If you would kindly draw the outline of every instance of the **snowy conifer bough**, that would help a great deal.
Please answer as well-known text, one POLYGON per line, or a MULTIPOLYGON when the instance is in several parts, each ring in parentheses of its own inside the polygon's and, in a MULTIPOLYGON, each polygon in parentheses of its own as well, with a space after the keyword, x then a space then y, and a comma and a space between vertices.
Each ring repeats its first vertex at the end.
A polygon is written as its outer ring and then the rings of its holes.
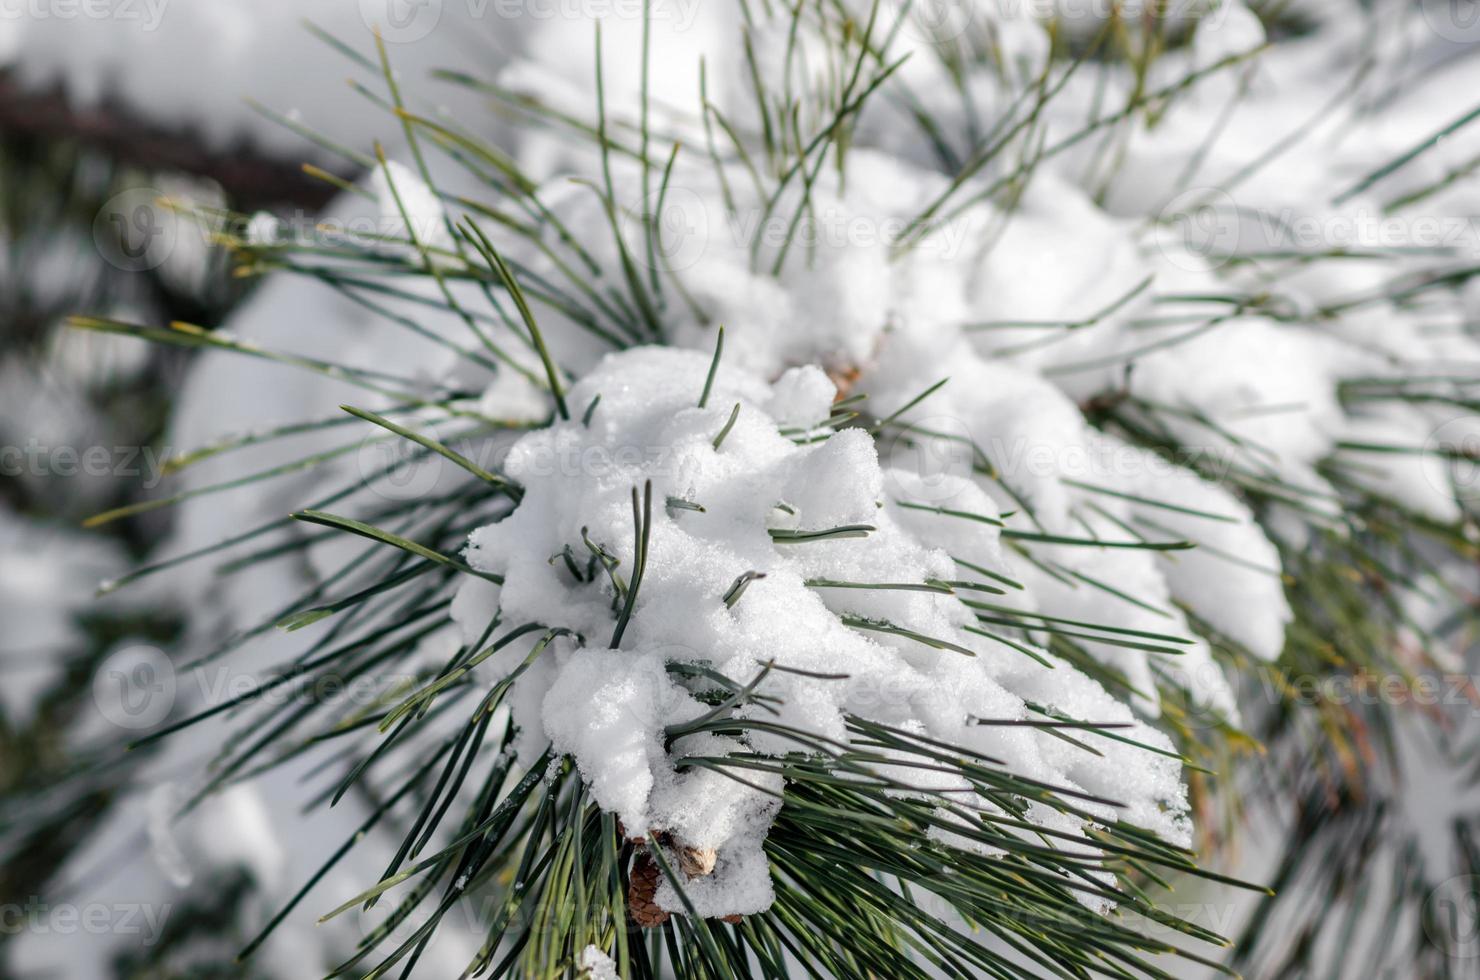
MULTIPOLYGON (((565 396, 589 412, 523 437, 510 451, 505 473, 524 488, 513 514, 472 534, 469 565, 503 583, 492 590, 470 580, 459 597, 465 639, 474 644, 495 609, 505 622, 556 626, 568 636, 528 653, 514 645, 490 662, 495 683, 507 679, 521 757, 534 758, 547 746, 574 759, 594 801, 638 841, 654 834, 674 847, 677 867, 701 853, 702 873, 664 883, 657 896, 661 909, 717 917, 764 912, 775 902, 764 844, 783 802, 789 758, 813 754, 847 761, 854 793, 894 792, 917 832, 948 850, 1001 856, 1022 846, 1021 835, 982 830, 996 817, 1096 850, 1086 828, 1124 819, 1178 847, 1191 843, 1179 765, 1170 743, 1087 678, 977 624, 972 599, 1000 595, 1008 578, 997 538, 999 520, 985 494, 963 495, 981 511, 946 519, 906 493, 911 478, 889 480, 864 429, 829 430, 834 388, 817 367, 793 368, 771 386, 758 376, 721 368, 706 387, 707 359, 693 352, 641 347, 608 357, 565 396), (1076 812, 1056 803, 1010 801, 1025 786, 1054 786, 1082 800, 1076 812), (1050 726, 1034 730, 1033 719, 1094 719, 1075 745, 1050 726), (1091 731, 1097 725, 1118 729, 1115 740, 1091 731)), ((1114 900, 1108 875, 1081 881, 1086 904, 1101 909, 1114 900)), ((847 827, 833 843, 846 849, 847 827)))
MULTIPOLYGON (((1201 18, 1044 24, 983 3, 926 26, 903 5, 807 3, 769 11, 718 4, 692 25, 608 16, 596 41, 589 90, 569 83, 570 20, 533 26, 527 59, 484 77, 445 76, 520 119, 508 146, 480 138, 479 123, 426 112, 383 61, 375 98, 397 109, 401 163, 366 154, 371 176, 342 207, 377 214, 379 234, 320 237, 239 215, 224 237, 275 289, 224 334, 87 320, 78 325, 210 349, 181 425, 197 436, 220 387, 279 383, 226 372, 228 356, 305 371, 265 417, 185 458, 180 539, 143 576, 216 556, 304 588, 291 608, 253 613, 209 659, 281 625, 306 640, 264 689, 304 675, 408 673, 414 680, 370 705, 258 711, 224 750, 206 791, 247 772, 299 763, 324 800, 356 810, 346 848, 385 870, 332 916, 394 900, 394 911, 337 965, 340 973, 413 969, 460 908, 477 907, 469 969, 516 976, 704 976, 1163 975, 1159 954, 1212 957, 1221 938, 1155 908, 1155 888, 1195 868, 1190 811, 1209 814, 1208 840, 1239 820, 1238 764, 1303 804, 1388 787, 1355 763, 1368 731, 1390 732, 1397 708, 1299 697, 1294 684, 1336 676, 1413 678, 1444 664, 1473 622, 1474 526, 1464 493, 1475 369, 1473 254, 1392 243, 1287 243, 1188 221, 1310 208, 1328 223, 1358 217, 1349 201, 1395 178, 1389 209, 1425 202, 1463 216, 1480 204, 1457 180, 1465 153, 1401 112, 1363 103, 1345 118, 1358 148, 1270 138, 1266 114, 1296 122, 1321 113, 1331 93, 1296 70, 1349 57, 1357 39, 1333 24, 1265 52, 1263 21, 1237 2, 1201 18), (411 454, 373 466, 341 430, 358 420, 411 454), (253 485, 252 522, 222 530, 212 495, 253 485), (1249 736, 1271 740, 1294 764, 1261 770, 1249 736), (1426 176, 1408 170, 1441 145, 1451 159, 1426 176), (1284 155, 1299 184, 1258 175, 1284 155), (1186 201, 1148 192, 1169 172, 1186 201)), ((303 914, 313 874, 247 952, 303 914)), ((251 701, 245 697, 175 721, 147 742, 251 701)), ((1399 71, 1385 47, 1372 56, 1384 79, 1399 71)))

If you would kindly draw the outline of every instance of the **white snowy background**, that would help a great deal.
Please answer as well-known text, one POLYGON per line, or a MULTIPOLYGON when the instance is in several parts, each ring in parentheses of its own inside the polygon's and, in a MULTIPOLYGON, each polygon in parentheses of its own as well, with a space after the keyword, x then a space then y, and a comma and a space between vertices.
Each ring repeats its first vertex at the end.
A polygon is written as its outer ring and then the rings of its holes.
MULTIPOLYGON (((1023 564, 999 567, 1023 579, 1037 608, 1132 629, 1189 630, 1184 608, 1262 660, 1278 656, 1289 620, 1276 544, 1299 549, 1310 527, 1295 510, 1263 526, 1227 491, 1116 443, 1087 425, 1080 408, 1133 373, 1137 398, 1204 411, 1265 453, 1272 480, 1317 487, 1319 463, 1342 456, 1384 492, 1433 521, 1457 521, 1465 505, 1442 462, 1353 450, 1352 444, 1428 445, 1438 432, 1475 433, 1480 418, 1408 404, 1349 413, 1335 395, 1347 379, 1480 371, 1480 279, 1418 308, 1364 305, 1307 329, 1289 322, 1382 285, 1400 271, 1480 265, 1480 125, 1458 128, 1411 166, 1364 187, 1362 178, 1460 118, 1480 100, 1480 24, 1456 5, 1300 0, 1262 18, 1234 0, 1200 11, 1194 42, 1160 60, 1149 81, 1087 66, 1047 108, 1035 139, 1054 148, 1112 91, 1159 85, 1269 43, 1268 51, 1202 82, 1153 129, 1132 126, 1109 144, 1089 139, 1044 159, 1009 217, 988 204, 968 208, 894 263, 878 226, 908 218, 949 188, 911 102, 924 102, 965 150, 972 124, 937 58, 913 57, 895 79, 901 94, 865 116, 846 187, 825 175, 811 193, 826 216, 817 262, 758 277, 708 162, 693 154, 677 171, 672 251, 694 300, 726 327, 728 377, 708 414, 683 415, 685 392, 702 384, 713 333, 689 322, 667 339, 696 353, 608 360, 590 334, 548 309, 541 320, 567 367, 588 378, 571 395, 577 412, 602 391, 613 444, 678 444, 711 434, 742 403, 730 448, 763 483, 734 491, 734 523, 763 526, 749 499, 805 500, 808 487, 849 485, 857 499, 817 499, 806 529, 862 522, 878 497, 891 495, 995 515, 1013 508, 970 484, 944 493, 839 435, 824 450, 782 458, 778 428, 818 425, 843 377, 884 416, 942 377, 952 380, 916 414, 1022 452, 1019 489, 1053 531, 1110 536, 1147 513, 1127 502, 1142 494, 1229 518, 1218 525, 1156 511, 1159 533, 1195 535, 1207 548, 1170 562, 1146 553, 1043 549, 1066 571, 1152 599, 1149 613, 1023 564), (1234 309, 1196 343, 1148 347, 1147 317, 1218 318, 1216 296, 1268 287, 1264 310, 1234 309), (1382 262, 1323 261, 1269 275, 1225 262, 1234 254, 1380 250, 1382 262), (1406 209, 1392 202, 1439 185, 1406 209)), ((212 353, 191 358, 61 326, 67 313, 216 323, 262 346, 440 380, 466 365, 302 277, 236 284, 201 229, 157 204, 161 195, 264 212, 254 234, 268 241, 307 221, 399 221, 386 177, 341 171, 368 191, 306 201, 292 182, 235 195, 222 158, 277 176, 301 162, 340 165, 305 130, 365 153, 379 140, 412 223, 439 229, 440 204, 415 175, 401 131, 348 77, 367 77, 318 33, 351 40, 362 58, 380 25, 400 78, 430 108, 504 138, 542 181, 593 169, 589 152, 512 126, 466 89, 432 82, 433 68, 462 68, 591 118, 593 19, 604 21, 607 99, 630 107, 638 94, 640 5, 618 3, 305 0, 0 0, 0 69, 7 92, 89 118, 117 118, 143 142, 185 134, 212 163, 205 175, 89 149, 37 160, 38 147, 71 139, 7 115, 0 207, 0 445, 7 453, 0 516, 0 681, 5 787, 43 789, 29 800, 67 845, 13 864, 0 899, 26 923, 0 946, 7 976, 102 978, 172 917, 228 891, 240 868, 252 885, 223 932, 232 953, 365 817, 355 806, 300 815, 307 762, 233 788, 177 823, 171 816, 227 729, 206 724, 139 763, 120 756, 117 787, 95 800, 58 781, 70 759, 104 758, 177 705, 201 705, 305 648, 299 635, 264 634, 212 668, 177 672, 170 653, 270 617, 356 548, 312 553, 318 568, 253 567, 223 579, 186 572, 95 600, 95 588, 143 559, 185 554, 320 496, 336 469, 207 498, 98 531, 80 526, 90 513, 272 466, 327 446, 318 434, 245 450, 167 479, 161 461, 219 436, 332 413, 352 390, 212 353), (48 178, 67 182, 78 207, 51 213, 31 199, 48 178), (120 703, 115 679, 160 678, 155 703, 120 703), (55 911, 101 909, 98 928, 65 927, 55 911), (149 232, 143 255, 117 252, 117 232, 149 232)), ((691 819, 711 833, 732 877, 715 914, 765 907, 765 885, 753 862, 767 825, 764 807, 745 797, 692 800, 665 784, 661 749, 550 711, 549 690, 572 701, 612 697, 592 684, 645 692, 589 651, 566 651, 520 695, 529 723, 590 770, 596 798, 632 826, 691 819)), ((702 53, 710 99, 749 125, 749 69, 737 44, 738 4, 671 0, 654 5, 654 90, 664 125, 704 142, 692 108, 702 53)), ((545 487, 553 512, 509 519, 474 536, 469 562, 506 576, 504 606, 539 620, 551 555, 594 513, 623 513, 628 473, 615 480, 545 487), (523 553, 525 566, 479 555, 523 553)), ((1479 804, 1424 730, 1402 742, 1406 788, 1393 793, 1433 867, 1447 866, 1450 822, 1479 804)), ((799 583, 839 570, 779 562, 750 597, 755 634, 707 633, 705 623, 638 631, 637 643, 742 650, 776 617, 822 638, 829 610, 799 583)), ((1042 66, 1048 42, 1034 4, 946 4, 945 17, 992 23, 1001 69, 967 81, 975 109, 988 119, 1042 66)), ((947 545, 997 568, 995 533, 940 540, 903 510, 879 518, 896 534, 848 571, 866 582, 932 566, 947 545)), ((304 914, 279 928, 252 967, 266 977, 297 977, 352 945, 367 925, 304 914)), ((671 606, 647 621, 681 624, 693 589, 736 577, 717 554, 754 559, 749 538, 694 539, 673 520, 671 606)), ((1219 870, 1266 880, 1290 813, 1255 812, 1219 870)), ((1200 639, 1181 657, 1179 682, 1206 711, 1237 718, 1234 690, 1200 639)), ((1187 833, 1159 774, 1126 763, 1114 788, 1172 840, 1187 833)), ((381 872, 385 847, 358 850, 304 898, 303 911, 331 908, 381 872)), ((538 418, 543 397, 516 372, 474 378, 489 413, 538 418)), ((1235 935, 1251 901, 1211 886, 1174 908, 1205 927, 1235 935)), ((455 975, 482 937, 471 920, 445 929, 421 968, 427 976, 455 975)), ((607 242, 599 201, 572 188, 550 197, 578 238, 607 242)), ((1132 705, 1143 724, 1157 716, 1152 657, 1108 645, 1092 651, 1153 692, 1132 705)), ((1332 975, 1359 976, 1363 943, 1383 944, 1379 911, 1352 942, 1322 937, 1332 975)), ((731 473, 707 456, 668 489, 714 505, 731 473)), ((1042 679, 941 675, 938 685, 1025 697, 1042 679)), ((842 635, 807 650, 816 671, 862 656, 842 635)), ((1098 718, 1130 711, 1096 689, 1063 702, 1098 718)), ((960 625, 923 601, 882 612, 947 629, 960 625)), ((203 934, 178 951, 176 963, 215 962, 222 952, 203 934)), ((1065 3, 1070 31, 1094 32, 1096 12, 1065 3)), ((454 315, 425 314, 430 330, 462 341, 454 315)), ((615 179, 629 197, 642 197, 641 174, 619 166, 615 179)), ((441 659, 457 635, 432 635, 424 656, 441 659)), ((1455 568, 1449 584, 1474 594, 1475 568, 1455 568)), ((1094 784, 1033 755, 1043 773, 1094 784)), ((824 727, 836 706, 806 699, 824 727)), ((743 171, 730 185, 754 214, 743 171)), ((1208 443, 1193 419, 1180 438, 1208 443)), ((36 844, 0 828, 5 845, 36 844)))

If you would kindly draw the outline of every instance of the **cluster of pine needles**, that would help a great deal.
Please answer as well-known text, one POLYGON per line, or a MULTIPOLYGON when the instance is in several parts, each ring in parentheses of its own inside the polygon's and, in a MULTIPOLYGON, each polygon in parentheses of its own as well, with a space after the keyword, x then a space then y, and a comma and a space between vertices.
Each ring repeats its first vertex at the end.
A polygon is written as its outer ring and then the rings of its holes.
MULTIPOLYGON (((326 623, 311 646, 256 688, 147 735, 140 751, 211 717, 228 716, 238 725, 188 809, 222 788, 313 752, 324 784, 309 806, 332 806, 350 792, 367 801, 367 820, 241 950, 246 960, 288 915, 337 915, 385 902, 393 909, 332 975, 410 976, 441 921, 472 909, 487 938, 469 975, 536 977, 573 976, 588 945, 609 952, 623 977, 1176 976, 1178 956, 1222 971, 1224 937, 1164 911, 1158 900, 1183 875, 1223 880, 1140 828, 1094 821, 1081 794, 1014 775, 1001 762, 854 716, 846 746, 735 708, 758 704, 754 690, 687 663, 670 666, 715 706, 696 729, 740 738, 760 730, 793 743, 792 753, 683 759, 746 782, 761 772, 785 777, 784 804, 766 842, 777 898, 768 912, 723 922, 689 914, 634 916, 659 875, 687 902, 678 853, 658 838, 634 839, 597 806, 569 758, 517 767, 503 708, 512 683, 563 631, 557 624, 488 622, 483 635, 432 670, 409 667, 421 640, 447 627, 456 584, 475 572, 457 556, 470 531, 508 515, 525 491, 481 460, 488 441, 532 426, 480 415, 476 393, 273 349, 184 322, 157 327, 80 317, 73 326, 270 361, 358 386, 379 407, 224 438, 173 459, 175 471, 284 436, 344 431, 344 444, 221 484, 128 505, 95 518, 96 525, 298 473, 362 453, 365 433, 403 450, 378 471, 358 473, 286 515, 109 583, 110 590, 184 563, 213 562, 221 576, 355 535, 363 549, 276 615, 194 656, 186 668, 213 662, 262 633, 326 623), (300 908, 304 896, 372 830, 401 841, 381 878, 334 910, 300 908), (268 698, 276 688, 329 677, 344 683, 399 673, 409 678, 369 705, 268 698), (458 475, 414 500, 376 491, 409 469, 435 464, 458 475), (475 668, 515 640, 539 637, 523 666, 489 689, 475 668), (901 772, 960 776, 991 809, 911 787, 901 772), (1026 817, 1034 805, 1083 819, 1094 845, 1050 831, 1026 817)), ((475 89, 505 117, 597 148, 604 171, 590 186, 611 218, 619 267, 604 268, 546 205, 540 185, 474 127, 421 108, 397 81, 383 43, 370 58, 342 39, 324 38, 364 75, 354 86, 401 129, 421 179, 436 189, 430 154, 439 154, 487 192, 479 198, 442 193, 451 248, 424 242, 407 214, 405 238, 297 235, 275 243, 249 240, 246 214, 199 213, 250 275, 303 276, 489 371, 518 371, 546 390, 562 419, 570 377, 540 334, 535 308, 554 308, 613 348, 662 341, 675 318, 706 318, 663 262, 662 204, 680 152, 706 154, 724 181, 726 163, 742 162, 772 210, 796 204, 799 227, 822 168, 843 165, 858 116, 874 98, 914 101, 885 52, 905 21, 859 20, 830 0, 749 5, 749 18, 805 23, 834 42, 825 83, 805 89, 752 74, 759 132, 740 126, 703 98, 704 147, 694 151, 650 125, 645 77, 640 118, 609 116, 598 74, 594 123, 462 71, 441 73, 441 82, 475 89), (559 273, 538 273, 494 248, 480 221, 523 236, 559 273), (463 342, 427 330, 404 311, 409 303, 451 311, 468 329, 463 342), (651 213, 614 195, 611 162, 640 165, 651 213), (637 213, 640 236, 624 235, 620 215, 637 213)), ((1233 836, 1245 801, 1227 774, 1239 766, 1269 767, 1271 794, 1296 798, 1302 817, 1279 877, 1315 876, 1346 894, 1361 887, 1361 870, 1319 856, 1374 838, 1380 815, 1394 714, 1299 698, 1298 679, 1336 674, 1414 678, 1434 664, 1399 655, 1398 632, 1450 642, 1474 623, 1449 622, 1437 638, 1405 618, 1396 590, 1443 587, 1433 554, 1475 557, 1471 527, 1440 527, 1328 469, 1341 498, 1336 520, 1268 472, 1259 450, 1203 419, 1237 462, 1208 474, 1255 508, 1294 507, 1327 524, 1310 551, 1282 555, 1295 619, 1283 658, 1267 666, 1199 622, 1224 666, 1270 697, 1244 733, 1208 716, 1168 677, 1158 693, 1203 814, 1233 836)), ((920 109, 914 115, 952 182, 915 220, 900 250, 983 199, 1010 212, 1036 164, 1090 140, 1109 148, 1122 128, 1151 120, 1208 73, 1243 70, 1251 55, 1228 59, 1161 88, 1141 87, 1053 144, 1040 138, 1040 113, 1072 74, 1108 60, 1130 61, 1144 77, 1160 51, 1179 42, 1148 21, 1114 21, 1090 41, 1054 37, 1055 56, 1005 113, 961 137, 920 109)), ((986 636, 1039 644, 1129 700, 1132 685, 1081 647, 1086 640, 1170 653, 1186 639, 1068 621, 974 600, 986 636)), ((1123 395, 1087 406, 1094 424, 1181 461, 1170 408, 1123 395)), ((1247 310, 1276 311, 1277 275, 1266 294, 1204 298, 1171 343, 1186 341, 1247 310)), ((1009 521, 1003 540, 1023 561, 1051 564, 1034 545, 1102 544, 1048 535, 1009 521)), ((988 42, 963 36, 938 48, 968 101, 964 66, 997 56, 988 42)), ((335 144, 286 117, 275 117, 362 172, 382 171, 395 194, 386 158, 335 144)), ((910 436, 904 410, 882 419, 853 399, 829 422, 910 436)), ((1348 400, 1456 397, 1377 381, 1346 388, 1348 400)), ((1115 739, 1114 727, 1042 713, 1032 724, 1072 741, 1077 728, 1115 739)), ((1403 282, 1375 301, 1412 303, 1457 281, 1403 282)), ((1195 547, 1149 528, 1127 528, 1146 549, 1195 547)), ((971 446, 978 474, 1014 492, 982 447, 971 446)), ((779 249, 767 272, 808 259, 801 245, 779 249)), ((1238 950, 1257 970, 1260 936, 1252 931, 1238 950)), ((1395 888, 1395 910, 1413 904, 1414 887, 1395 888)), ((1265 928, 1281 906, 1266 904, 1253 929, 1265 928)), ((630 599, 640 585, 640 567, 628 570, 630 599)), ((984 592, 1019 588, 998 576, 984 592)))

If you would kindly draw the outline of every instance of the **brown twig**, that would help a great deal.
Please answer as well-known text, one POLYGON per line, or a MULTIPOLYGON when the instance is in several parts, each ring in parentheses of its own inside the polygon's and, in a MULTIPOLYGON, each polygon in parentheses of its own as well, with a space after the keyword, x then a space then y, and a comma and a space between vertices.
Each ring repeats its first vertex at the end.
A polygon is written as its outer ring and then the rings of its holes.
POLYGON ((309 177, 295 162, 266 155, 244 138, 229 147, 212 149, 202 135, 192 128, 176 130, 145 122, 127 108, 108 101, 85 109, 71 103, 60 85, 45 90, 25 88, 13 75, 0 71, 0 137, 24 136, 75 140, 125 164, 147 169, 181 171, 217 181, 240 210, 285 204, 315 210, 322 208, 338 191, 331 184, 309 177))

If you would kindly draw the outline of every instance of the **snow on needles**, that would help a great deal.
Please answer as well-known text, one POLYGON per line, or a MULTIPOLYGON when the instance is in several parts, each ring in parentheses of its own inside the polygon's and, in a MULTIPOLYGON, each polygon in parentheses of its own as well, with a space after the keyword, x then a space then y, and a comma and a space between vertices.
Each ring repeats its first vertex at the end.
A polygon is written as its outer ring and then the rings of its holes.
MULTIPOLYGON (((577 417, 525 435, 507 456, 506 473, 524 487, 522 502, 508 517, 471 535, 469 564, 503 584, 465 584, 456 616, 474 638, 497 612, 505 624, 568 631, 547 648, 511 645, 490 662, 492 682, 512 676, 514 716, 528 758, 548 745, 574 758, 600 806, 618 815, 630 836, 661 832, 680 846, 716 851, 715 870, 685 887, 702 915, 745 914, 769 907, 772 886, 761 846, 780 804, 781 777, 747 770, 745 783, 729 778, 709 761, 745 752, 777 757, 812 743, 848 745, 850 718, 868 719, 1002 760, 1016 774, 1121 803, 1093 809, 1098 820, 1126 819, 1184 845, 1190 832, 1178 761, 1153 751, 1171 745, 1085 675, 987 636, 962 598, 981 574, 955 562, 943 544, 979 568, 1006 575, 994 509, 984 493, 960 490, 984 520, 965 522, 910 508, 916 477, 884 469, 866 431, 819 429, 832 412, 833 387, 817 367, 793 368, 772 385, 751 372, 720 366, 704 408, 699 405, 712 360, 699 352, 641 347, 607 357, 566 395, 577 417), (1034 728, 981 725, 979 720, 1023 721, 1037 710, 1095 722, 1131 724, 1141 747, 1086 734, 1095 754, 1034 728), (722 736, 703 729, 712 708, 698 696, 716 685, 710 672, 767 699, 737 710, 756 726, 722 736), (651 487, 650 517, 635 501, 651 487), (645 556, 639 561, 638 521, 644 522, 645 556)), ((932 773, 907 789, 967 807, 991 809, 961 774, 932 773)), ((1041 811, 1036 818, 1058 832, 1079 833, 1079 819, 1041 811)), ((682 907, 670 889, 658 898, 671 911, 682 907)))
MULTIPOLYGON (((1010 130, 1050 53, 1045 31, 1010 4, 959 4, 991 22, 998 53, 953 64, 924 43, 864 111, 847 151, 778 190, 768 160, 705 149, 696 67, 705 56, 712 100, 743 134, 757 129, 752 77, 728 5, 706 5, 694 32, 655 25, 654 131, 686 137, 669 175, 534 125, 509 150, 540 189, 538 238, 483 224, 522 281, 560 368, 583 378, 566 395, 572 418, 523 436, 505 462, 525 494, 511 515, 473 534, 467 560, 492 580, 468 579, 453 613, 471 643, 494 619, 531 630, 480 665, 480 682, 506 682, 526 764, 549 748, 574 758, 597 801, 627 829, 714 855, 685 891, 703 916, 763 910, 772 892, 762 845, 779 809, 780 779, 752 770, 743 784, 718 771, 744 753, 774 758, 809 738, 851 745, 850 719, 867 719, 1001 761, 1016 774, 1121 803, 1087 809, 1097 820, 1123 818, 1183 844, 1190 831, 1178 763, 1149 724, 1170 687, 1232 721, 1235 701, 1203 633, 1266 661, 1280 655, 1291 616, 1278 544, 1295 553, 1340 507, 1331 463, 1348 463, 1346 479, 1442 522, 1460 514, 1443 460, 1389 450, 1420 445, 1453 411, 1444 404, 1348 404, 1342 390, 1480 362, 1471 333, 1480 291, 1427 293, 1423 305, 1384 300, 1380 288, 1433 257, 1391 249, 1356 262, 1331 258, 1324 238, 1284 266, 1285 227, 1350 219, 1433 185, 1442 214, 1475 214, 1474 191, 1435 182, 1474 157, 1473 131, 1457 133, 1374 195, 1311 208, 1438 129, 1466 65, 1439 63, 1390 110, 1322 112, 1356 55, 1355 10, 1189 88, 1150 124, 1134 112, 1103 140, 1075 135, 1117 98, 1259 47, 1264 30, 1235 2, 1154 63, 1150 80, 1111 59, 1071 77, 1000 166, 1031 156, 1033 178, 992 193, 1010 171, 955 178, 982 135, 1010 130), (1075 641, 1126 682, 1122 699, 1037 647, 990 636, 1004 615, 1015 621, 1091 623, 1075 641), (1098 755, 1032 727, 977 725, 1052 716, 1134 725, 1129 743, 1076 732, 1098 755), (862 395, 879 431, 825 428, 839 386, 862 395), (722 733, 707 730, 715 690, 754 684, 757 696, 722 733), (1163 456, 1109 434, 1105 404, 1178 451, 1163 456), (1231 474, 1304 497, 1299 513, 1231 491, 1231 474), (1250 163, 1319 116, 1328 119, 1262 169, 1250 163), (711 392, 700 406, 719 323, 729 341, 711 392), (1191 235, 1204 211, 1175 200, 1183 189, 1216 216, 1210 243, 1191 235), (1090 545, 1086 542, 1192 542, 1192 551, 1090 545), (950 219, 926 230, 909 224, 939 201, 950 219), (591 180, 609 164, 613 201, 591 180)), ((278 276, 234 317, 244 336, 300 352, 400 369, 429 384, 453 377, 494 417, 543 418, 549 399, 525 373, 473 370, 455 348, 468 331, 448 310, 417 310, 417 322, 445 342, 433 349, 307 281, 278 276)), ((559 19, 531 27, 530 59, 487 72, 581 120, 594 118, 590 23, 559 19)), ((369 176, 373 203, 349 197, 339 210, 374 208, 387 238, 408 232, 454 270, 444 218, 463 219, 442 165, 435 189, 397 163, 369 176)), ((221 394, 264 389, 258 377, 205 358, 177 412, 192 437, 266 422, 260 402, 221 394)), ((637 130, 642 24, 607 22, 605 74, 611 130, 629 144, 637 130)), ((806 82, 785 63, 792 32, 759 23, 748 35, 761 78, 806 82)), ((344 395, 315 377, 288 389, 276 375, 271 409, 322 415, 344 395)), ((899 778, 960 808, 984 806, 965 779, 898 766, 899 778)), ((213 502, 185 506, 182 526, 206 543, 219 536, 213 502)), ((1040 806, 1031 812, 1045 829, 1076 835, 1078 819, 1040 806)), ((431 46, 395 57, 406 76, 440 54, 431 46)), ((427 277, 409 278, 405 302, 440 295, 427 277)), ((275 515, 312 497, 295 484, 290 502, 256 496, 275 515)), ((580 965, 597 978, 611 963, 593 946, 580 965)), ((418 267, 416 251, 396 241, 386 254, 418 267)), ((318 91, 310 76, 282 73, 294 91, 318 91)), ((278 239, 265 219, 248 235, 256 245, 278 239)), ((799 50, 826 47, 802 31, 799 50)))

